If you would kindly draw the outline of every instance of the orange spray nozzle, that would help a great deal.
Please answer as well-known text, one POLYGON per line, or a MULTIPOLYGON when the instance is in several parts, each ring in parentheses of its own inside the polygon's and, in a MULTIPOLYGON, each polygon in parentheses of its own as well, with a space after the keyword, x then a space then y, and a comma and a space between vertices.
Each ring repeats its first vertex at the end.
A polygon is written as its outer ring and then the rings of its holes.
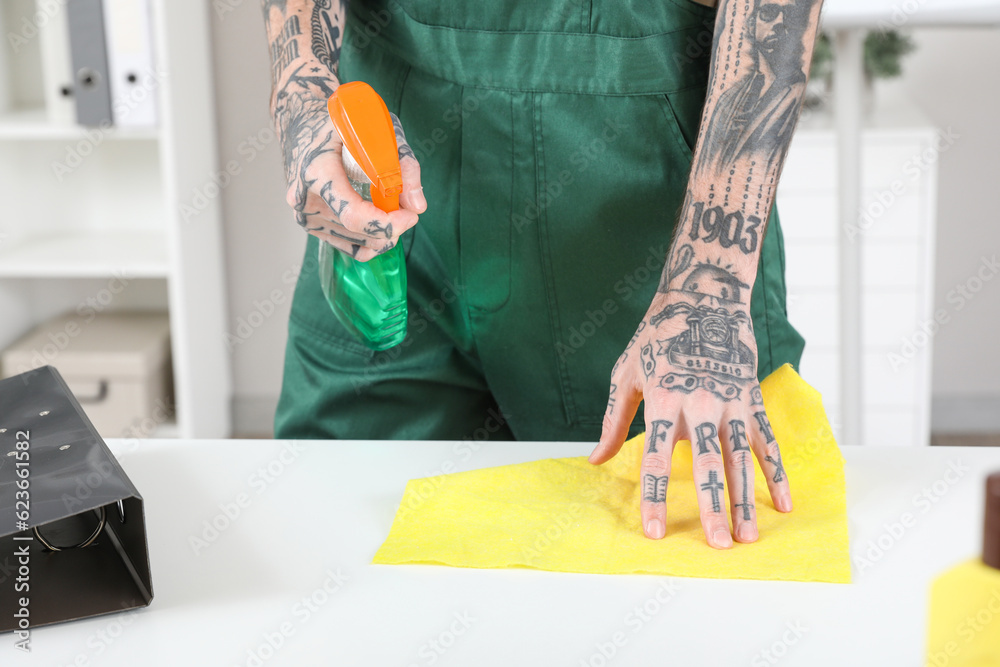
POLYGON ((399 209, 399 196, 402 191, 402 180, 397 150, 395 130, 388 110, 382 98, 367 83, 356 81, 340 85, 328 101, 329 114, 342 139, 344 146, 364 172, 371 184, 372 201, 380 209, 387 212, 399 209))

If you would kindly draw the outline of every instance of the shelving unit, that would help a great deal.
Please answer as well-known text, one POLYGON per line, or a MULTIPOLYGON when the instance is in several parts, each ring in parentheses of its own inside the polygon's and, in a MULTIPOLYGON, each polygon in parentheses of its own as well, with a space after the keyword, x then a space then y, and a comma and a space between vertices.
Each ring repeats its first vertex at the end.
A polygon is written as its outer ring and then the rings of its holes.
MULTIPOLYGON (((73 140, 80 139, 80 127, 75 125, 59 125, 48 121, 45 108, 37 108, 17 109, 0 115, 0 140, 23 140, 27 141, 52 139, 73 140)), ((138 139, 156 140, 159 135, 158 129, 134 128, 114 128, 103 133, 107 140, 138 139)))
MULTIPOLYGON (((0 350, 49 317, 76 309, 108 293, 108 285, 122 286, 102 308, 167 310, 170 320, 176 423, 161 424, 154 436, 217 439, 230 436, 230 367, 225 342, 225 305, 220 203, 217 197, 197 207, 194 216, 186 206, 217 170, 208 5, 198 0, 151 0, 158 86, 159 124, 155 129, 90 128, 50 122, 45 107, 39 38, 28 38, 16 53, 8 47, 0 58, 0 350)), ((22 17, 37 17, 35 0, 0 0, 0 26, 4 35, 21 31, 22 17)))
POLYGON ((102 232, 72 232, 52 237, 39 234, 28 236, 18 243, 0 249, 0 278, 57 278, 102 277, 114 275, 116 271, 135 278, 167 278, 169 274, 169 259, 165 244, 165 235, 157 231, 136 232, 115 230, 102 232))

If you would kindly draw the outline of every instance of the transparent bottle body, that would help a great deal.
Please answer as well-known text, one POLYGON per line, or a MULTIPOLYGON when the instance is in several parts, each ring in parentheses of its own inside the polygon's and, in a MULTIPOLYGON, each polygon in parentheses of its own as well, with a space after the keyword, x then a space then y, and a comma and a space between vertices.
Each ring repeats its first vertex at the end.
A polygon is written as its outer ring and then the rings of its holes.
MULTIPOLYGON (((323 241, 319 242, 319 274, 324 295, 333 312, 340 322, 371 350, 384 350, 399 344, 406 337, 407 305, 406 298, 407 288, 405 261, 400 242, 391 250, 366 262, 357 261, 349 254, 323 241)), ((370 183, 350 179, 352 187, 367 201, 371 201, 370 183)))

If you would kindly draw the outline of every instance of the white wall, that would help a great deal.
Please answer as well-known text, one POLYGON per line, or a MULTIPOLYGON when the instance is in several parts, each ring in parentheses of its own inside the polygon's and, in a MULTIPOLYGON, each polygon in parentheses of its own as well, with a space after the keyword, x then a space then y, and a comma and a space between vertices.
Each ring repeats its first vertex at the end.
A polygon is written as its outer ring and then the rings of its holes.
POLYGON ((994 278, 983 282, 980 291, 967 301, 954 291, 958 285, 978 286, 976 279, 984 258, 1000 258, 1000 208, 996 202, 1000 187, 1000 127, 997 111, 1000 106, 1000 81, 995 70, 1000 62, 1000 29, 924 29, 914 33, 919 48, 906 62, 902 87, 940 128, 950 127, 960 136, 951 148, 940 154, 935 308, 945 310, 950 318, 934 337, 933 395, 933 426, 934 431, 1000 430, 1000 347, 996 344, 1000 327, 1000 276, 985 270, 982 276, 994 278))
MULTIPOLYGON (((1000 331, 1000 280, 989 281, 960 311, 948 298, 949 291, 974 276, 984 256, 1000 255, 1000 219, 995 196, 1000 190, 1000 136, 996 111, 1000 106, 1000 92, 995 69, 1000 60, 1000 30, 969 29, 917 30, 918 51, 906 61, 904 78, 899 84, 940 127, 951 127, 962 137, 939 158, 940 180, 936 307, 948 309, 949 319, 934 340, 934 430, 1000 429, 1000 350, 994 342, 1000 331)), ((213 3, 214 70, 219 121, 220 164, 235 160, 241 171, 223 191, 229 287, 229 331, 238 336, 240 320, 260 324, 246 340, 234 346, 235 421, 239 432, 266 432, 279 393, 289 304, 294 285, 287 281, 287 272, 299 265, 304 235, 294 222, 284 202, 284 182, 277 144, 271 132, 267 108, 270 88, 269 61, 258 0, 227 0, 213 3), (284 299, 267 318, 252 313, 271 310, 265 302, 274 297, 284 299), (247 140, 252 136, 271 141, 260 153, 247 140)))
POLYGON ((294 287, 287 274, 299 266, 306 236, 294 220, 285 202, 285 184, 278 143, 272 131, 268 108, 270 92, 270 62, 259 0, 229 0, 211 3, 213 22, 214 74, 218 118, 220 165, 236 160, 240 172, 222 192, 228 285, 228 331, 235 336, 248 333, 247 323, 259 324, 243 342, 233 345, 234 422, 237 433, 269 433, 280 386, 289 307, 294 287), (271 308, 268 302, 282 301, 271 308))

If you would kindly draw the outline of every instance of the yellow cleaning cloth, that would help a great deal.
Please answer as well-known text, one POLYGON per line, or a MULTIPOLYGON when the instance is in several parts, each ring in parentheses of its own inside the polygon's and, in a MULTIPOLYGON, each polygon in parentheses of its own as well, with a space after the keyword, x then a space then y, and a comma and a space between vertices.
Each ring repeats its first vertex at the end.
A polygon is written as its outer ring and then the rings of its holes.
POLYGON ((644 439, 641 435, 628 441, 613 460, 596 467, 584 457, 552 459, 413 480, 408 483, 388 538, 373 560, 382 564, 421 563, 480 568, 526 567, 544 570, 589 573, 641 573, 695 577, 840 582, 850 582, 843 458, 831 432, 819 395, 786 364, 761 384, 767 410, 789 478, 794 507, 792 514, 779 513, 773 507, 762 472, 757 468, 755 489, 759 540, 752 544, 735 543, 731 550, 717 550, 707 545, 700 522, 693 479, 691 447, 686 440, 676 445, 668 488, 666 539, 652 541, 643 535, 640 523, 638 478, 644 439))

